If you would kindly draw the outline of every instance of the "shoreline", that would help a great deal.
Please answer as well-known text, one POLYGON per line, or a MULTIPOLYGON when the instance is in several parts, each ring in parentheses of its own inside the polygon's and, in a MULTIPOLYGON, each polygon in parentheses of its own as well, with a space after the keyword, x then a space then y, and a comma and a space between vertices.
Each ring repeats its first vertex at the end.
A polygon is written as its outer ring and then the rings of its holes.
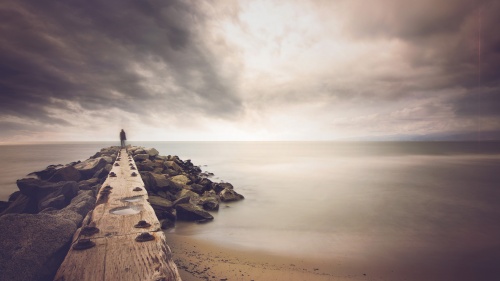
POLYGON ((465 257, 451 258, 445 261, 431 255, 417 259, 411 262, 386 255, 377 257, 367 254, 364 258, 357 260, 344 257, 334 257, 326 259, 320 259, 303 256, 287 256, 263 251, 224 245, 218 243, 189 236, 172 233, 165 231, 166 240, 172 252, 174 262, 177 266, 179 274, 183 281, 231 281, 238 280, 255 281, 259 280, 296 281, 310 280, 317 281, 331 280, 342 281, 365 281, 369 280, 390 281, 414 281, 427 280, 431 281, 454 280, 496 280, 497 272, 494 253, 490 260, 486 259, 482 261, 475 260, 473 256, 467 256, 467 261, 462 260, 465 257), (477 267, 482 267, 483 271, 478 271, 477 267))
POLYGON ((346 280, 354 281, 361 280, 374 280, 365 272, 360 271, 358 266, 347 265, 343 259, 316 260, 318 259, 290 256, 288 257, 270 253, 226 246, 188 236, 165 232, 167 243, 171 249, 173 257, 183 281, 220 280, 292 280, 337 280, 341 281, 346 280))

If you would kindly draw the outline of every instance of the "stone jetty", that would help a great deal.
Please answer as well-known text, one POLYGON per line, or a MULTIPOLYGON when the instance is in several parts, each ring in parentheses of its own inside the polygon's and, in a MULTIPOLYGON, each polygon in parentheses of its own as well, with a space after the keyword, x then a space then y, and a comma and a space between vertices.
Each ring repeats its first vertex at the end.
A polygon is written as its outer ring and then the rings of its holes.
POLYGON ((174 227, 176 220, 185 220, 197 222, 206 222, 214 219, 210 212, 217 211, 221 202, 240 200, 244 197, 236 192, 231 184, 211 181, 209 173, 205 173, 189 160, 184 161, 175 156, 160 156, 155 148, 127 147, 128 152, 117 147, 104 148, 89 159, 64 165, 52 165, 41 171, 34 172, 27 178, 16 181, 20 191, 13 193, 7 202, 0 202, 0 271, 4 280, 53 280, 99 280, 180 280, 163 233, 160 228, 174 227), (76 271, 76 263, 85 265, 91 261, 95 264, 103 263, 109 270, 91 270, 75 278, 71 277, 76 271), (92 251, 98 252, 97 257, 107 257, 109 263, 92 257, 92 251), (118 253, 122 251, 136 251, 125 258, 118 253), (80 251, 74 248, 89 246, 93 248, 80 251), (70 267, 60 266, 65 258, 70 267), (141 228, 140 223, 150 226, 141 228), (135 239, 150 241, 142 243, 135 239), (90 234, 94 228, 99 231, 90 234), (147 262, 136 263, 139 259, 147 262))

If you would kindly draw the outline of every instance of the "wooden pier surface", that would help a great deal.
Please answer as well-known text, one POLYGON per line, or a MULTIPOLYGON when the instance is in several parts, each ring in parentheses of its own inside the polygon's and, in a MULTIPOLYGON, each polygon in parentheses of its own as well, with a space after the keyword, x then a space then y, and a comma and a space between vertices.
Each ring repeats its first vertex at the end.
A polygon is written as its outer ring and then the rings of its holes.
POLYGON ((95 209, 84 220, 82 228, 78 229, 74 236, 70 250, 55 277, 55 281, 86 280, 90 281, 113 280, 143 280, 160 281, 181 280, 176 266, 172 259, 171 252, 167 244, 159 222, 151 206, 147 200, 148 195, 133 159, 122 149, 111 171, 99 192, 95 209), (137 228, 138 221, 145 221, 151 226, 144 228, 137 228), (93 234, 85 232, 95 230, 93 227, 98 228, 98 232, 93 234), (145 239, 136 240, 138 236, 145 239), (144 231, 150 235, 143 235, 144 231))

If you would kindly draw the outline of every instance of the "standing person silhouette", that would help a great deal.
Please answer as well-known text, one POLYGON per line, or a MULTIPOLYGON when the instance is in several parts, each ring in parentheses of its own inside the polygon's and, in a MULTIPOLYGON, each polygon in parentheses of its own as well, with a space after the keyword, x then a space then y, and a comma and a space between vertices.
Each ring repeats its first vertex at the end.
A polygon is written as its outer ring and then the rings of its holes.
POLYGON ((120 135, 121 147, 125 147, 125 143, 126 137, 125 131, 122 129, 120 133, 120 135))

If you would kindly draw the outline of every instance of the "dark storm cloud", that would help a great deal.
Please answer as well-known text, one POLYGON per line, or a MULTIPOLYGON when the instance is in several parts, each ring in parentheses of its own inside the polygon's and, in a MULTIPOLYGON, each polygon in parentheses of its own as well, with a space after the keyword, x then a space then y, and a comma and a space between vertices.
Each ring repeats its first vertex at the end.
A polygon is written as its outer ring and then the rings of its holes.
POLYGON ((30 130, 34 129, 33 126, 25 124, 22 124, 14 122, 7 121, 5 122, 0 122, 0 132, 5 133, 5 132, 9 132, 21 130, 30 130))
POLYGON ((456 114, 463 116, 499 117, 500 117, 500 87, 495 88, 487 88, 480 91, 477 88, 475 91, 471 91, 466 95, 455 101, 455 108, 456 114))
MULTIPOLYGON (((416 91, 431 93, 447 88, 462 87, 467 91, 467 96, 450 102, 456 109, 455 114, 469 116, 479 114, 490 115, 500 111, 500 60, 500 35, 498 28, 500 21, 498 14, 500 7, 500 2, 489 0, 451 0, 433 1, 429 0, 417 1, 382 0, 370 2, 368 6, 362 1, 341 1, 344 8, 349 10, 345 31, 357 40, 398 39, 406 44, 406 51, 402 59, 407 60, 415 70, 433 66, 438 72, 422 81, 410 81, 396 78, 389 82, 393 85, 401 84, 406 86, 389 89, 387 97, 407 96, 416 91), (479 36, 481 31, 481 87, 489 89, 483 93, 484 104, 480 111, 471 104, 478 104, 470 101, 477 99, 479 84, 479 66, 478 59, 479 36)), ((384 83, 379 78, 375 80, 384 83)))
POLYGON ((348 20, 349 24, 348 28, 351 35, 361 37, 390 37, 414 40, 420 38, 426 38, 430 36, 457 32, 465 19, 481 5, 481 2, 489 2, 487 1, 457 0, 444 0, 438 1, 424 0, 418 1, 384 0, 377 0, 368 5, 363 1, 340 1, 350 12, 348 20))
POLYGON ((51 109, 72 110, 71 104, 76 103, 86 110, 108 109, 114 107, 127 111, 144 114, 149 111, 162 110, 163 105, 170 105, 169 110, 173 112, 185 110, 221 117, 231 116, 239 110, 241 102, 234 92, 233 83, 222 78, 219 72, 218 59, 206 45, 202 28, 210 21, 205 14, 197 8, 195 2, 178 1, 5 1, 0 6, 0 92, 2 99, 0 106, 0 116, 11 116, 38 120, 43 122, 65 124, 63 120, 54 115, 51 109), (170 85, 152 91, 148 80, 131 67, 134 63, 146 69, 150 68, 148 63, 157 63, 165 66, 162 73, 154 73, 156 80, 169 80, 170 85))

